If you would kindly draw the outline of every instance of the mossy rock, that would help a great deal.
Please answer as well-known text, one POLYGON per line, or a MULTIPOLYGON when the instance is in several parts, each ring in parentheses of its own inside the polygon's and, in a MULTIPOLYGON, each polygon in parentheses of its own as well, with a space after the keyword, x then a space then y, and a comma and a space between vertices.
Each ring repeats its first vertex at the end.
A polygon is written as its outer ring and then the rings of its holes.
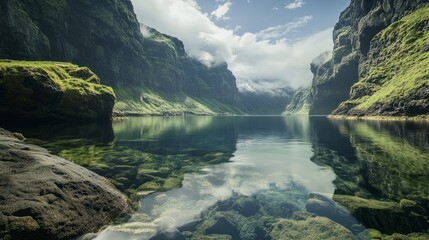
POLYGON ((429 239, 429 234, 425 233, 413 233, 406 235, 396 233, 390 236, 387 236, 383 237, 383 240, 425 240, 429 239))
POLYGON ((412 212, 403 210, 399 203, 375 200, 371 199, 364 199, 356 196, 334 195, 333 199, 340 205, 341 205, 348 209, 353 216, 364 225, 367 227, 376 229, 386 234, 392 234, 396 232, 404 233, 406 234, 414 232, 426 231, 429 227, 429 225, 425 216, 412 212))
POLYGON ((177 188, 182 186, 182 179, 181 179, 174 177, 170 177, 166 179, 165 180, 163 185, 163 189, 165 190, 169 190, 177 188))
POLYGON ((311 240, 316 239, 335 240, 339 239, 346 240, 354 240, 355 238, 349 230, 325 217, 309 217, 304 220, 300 220, 280 219, 274 224, 270 236, 274 239, 281 240, 292 239, 311 240))
POLYGON ((202 240, 232 240, 232 237, 230 235, 220 234, 213 234, 211 235, 207 235, 199 236, 199 239, 202 240))
POLYGON ((0 63, 0 100, 3 104, 0 107, 0 117, 10 119, 27 119, 49 121, 68 121, 91 120, 105 121, 111 119, 115 96, 111 88, 100 84, 100 80, 92 71, 87 68, 68 63, 54 62, 20 61, 2 60, 0 63))

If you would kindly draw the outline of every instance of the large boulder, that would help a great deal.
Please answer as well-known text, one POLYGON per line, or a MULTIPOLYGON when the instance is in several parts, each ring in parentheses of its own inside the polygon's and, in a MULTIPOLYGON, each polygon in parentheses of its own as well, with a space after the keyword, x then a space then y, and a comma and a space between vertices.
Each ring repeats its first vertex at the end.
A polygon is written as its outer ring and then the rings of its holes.
POLYGON ((107 120, 111 119, 115 96, 111 88, 100 84, 100 79, 90 69, 69 63, 51 62, 18 61, 2 60, 0 64, 0 115, 3 119, 7 118, 56 121, 85 120, 107 120))
POLYGON ((49 154, 47 150, 33 145, 26 144, 17 138, 11 133, 0 128, 0 239, 71 239, 91 231, 95 231, 117 218, 126 217, 130 211, 130 204, 128 199, 122 194, 106 179, 80 166, 59 157, 49 154))

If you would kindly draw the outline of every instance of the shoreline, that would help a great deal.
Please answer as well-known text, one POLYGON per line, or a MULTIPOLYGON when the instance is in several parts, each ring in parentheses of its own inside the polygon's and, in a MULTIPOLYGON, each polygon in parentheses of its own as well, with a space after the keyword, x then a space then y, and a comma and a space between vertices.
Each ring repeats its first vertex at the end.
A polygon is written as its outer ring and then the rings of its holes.
POLYGON ((411 116, 357 116, 337 115, 327 115, 327 118, 333 120, 358 120, 379 121, 402 121, 423 122, 429 122, 429 115, 424 115, 409 117, 411 116))

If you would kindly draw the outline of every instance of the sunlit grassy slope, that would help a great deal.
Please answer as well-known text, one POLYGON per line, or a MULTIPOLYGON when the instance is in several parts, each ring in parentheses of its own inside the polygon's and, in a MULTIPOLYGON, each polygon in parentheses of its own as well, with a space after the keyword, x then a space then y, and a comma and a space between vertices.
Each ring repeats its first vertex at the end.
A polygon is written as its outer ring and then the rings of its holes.
POLYGON ((368 58, 361 67, 361 79, 351 88, 351 98, 347 101, 341 104, 334 114, 359 115, 421 115, 428 114, 426 110, 428 104, 429 74, 429 34, 427 23, 429 20, 429 5, 414 12, 391 25, 380 33, 372 40, 371 47, 368 58))
POLYGON ((114 109, 118 112, 123 112, 129 115, 180 115, 184 114, 207 115, 216 115, 223 114, 227 115, 236 114, 244 114, 241 110, 236 107, 230 106, 210 98, 199 98, 190 96, 184 93, 163 93, 158 91, 154 91, 141 88, 123 88, 115 90, 119 100, 117 101, 114 109))

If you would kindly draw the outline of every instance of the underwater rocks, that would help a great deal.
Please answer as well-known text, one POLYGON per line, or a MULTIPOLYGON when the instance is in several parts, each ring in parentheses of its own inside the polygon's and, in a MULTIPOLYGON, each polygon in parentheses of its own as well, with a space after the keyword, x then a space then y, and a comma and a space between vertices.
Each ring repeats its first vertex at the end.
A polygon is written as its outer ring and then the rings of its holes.
MULTIPOLYGON (((415 205, 410 207, 396 202, 389 202, 370 199, 364 199, 356 196, 334 195, 333 200, 350 211, 350 212, 359 222, 368 227, 376 229, 386 234, 400 233, 405 234, 425 231, 429 230, 428 217, 423 215, 422 209, 415 205)), ((408 201, 410 200, 403 200, 402 202, 408 201)))
MULTIPOLYGON (((318 194, 310 194, 310 199, 307 200, 306 209, 309 212, 329 219, 351 230, 354 234, 359 236, 364 239, 364 237, 386 234, 409 234, 413 233, 416 234, 425 232, 429 229, 428 218, 425 214, 423 208, 418 206, 416 202, 404 199, 400 203, 394 202, 382 201, 371 199, 366 199, 355 196, 339 195, 334 195, 332 199, 323 196, 318 194), (344 217, 350 214, 355 217, 356 220, 344 217)), ((370 238, 378 239, 375 236, 370 238)))
POLYGON ((329 219, 324 217, 314 216, 309 215, 304 218, 305 214, 301 214, 300 219, 280 219, 273 225, 273 229, 270 233, 271 239, 296 239, 309 240, 318 239, 335 240, 339 239, 346 240, 352 240, 356 239, 350 231, 344 227, 337 223, 336 223, 329 219))
POLYGON ((102 121, 106 121, 111 119, 115 96, 111 88, 100 84, 100 79, 90 69, 72 64, 68 63, 52 62, 42 62, 20 61, 2 60, 0 63, 0 116, 4 119, 16 119, 20 120, 27 119, 34 121, 81 121, 85 120, 102 121))
POLYGON ((104 178, 84 168, 56 156, 49 154, 47 150, 36 146, 23 143, 10 132, 0 129, 0 239, 68 239, 77 237, 87 232, 94 231, 120 217, 126 217, 130 212, 130 201, 116 189, 104 178))

